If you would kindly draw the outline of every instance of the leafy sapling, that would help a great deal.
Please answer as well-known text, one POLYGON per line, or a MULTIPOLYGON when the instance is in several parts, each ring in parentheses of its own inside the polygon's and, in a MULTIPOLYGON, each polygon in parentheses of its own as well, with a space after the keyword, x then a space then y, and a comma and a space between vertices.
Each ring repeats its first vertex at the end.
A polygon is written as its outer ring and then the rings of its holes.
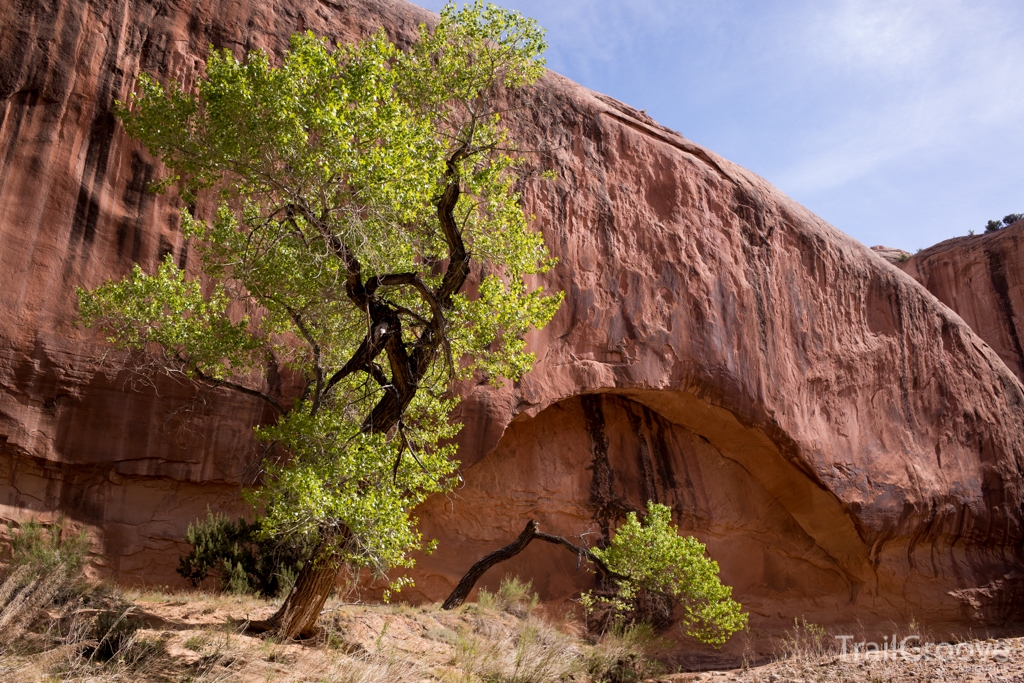
POLYGON ((635 512, 628 513, 625 523, 618 527, 607 548, 595 548, 591 551, 606 564, 609 570, 619 576, 608 589, 589 591, 582 596, 582 603, 589 612, 600 610, 610 619, 611 626, 648 621, 660 617, 651 613, 651 609, 667 609, 670 615, 677 606, 682 612, 680 620, 687 635, 719 648, 736 632, 746 627, 748 616, 731 596, 733 590, 719 581, 719 564, 707 557, 705 546, 693 537, 679 535, 677 526, 671 522, 671 510, 666 506, 649 502, 646 515, 641 522, 635 512))

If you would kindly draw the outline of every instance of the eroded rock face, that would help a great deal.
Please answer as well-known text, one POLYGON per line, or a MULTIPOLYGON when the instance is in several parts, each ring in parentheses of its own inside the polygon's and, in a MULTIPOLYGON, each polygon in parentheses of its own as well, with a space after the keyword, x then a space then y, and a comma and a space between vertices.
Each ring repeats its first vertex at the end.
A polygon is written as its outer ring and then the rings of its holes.
MULTIPOLYGON (((530 162, 559 172, 557 182, 530 181, 522 191, 560 264, 541 281, 568 294, 554 322, 528 339, 538 358, 535 370, 514 386, 463 386, 461 450, 466 486, 450 497, 431 500, 420 511, 425 533, 442 541, 439 551, 419 563, 412 598, 441 600, 473 560, 512 539, 531 516, 553 534, 601 534, 648 498, 672 505, 677 522, 704 540, 758 629, 785 628, 799 615, 822 624, 926 621, 938 630, 1023 621, 1024 392, 1020 381, 971 329, 918 283, 753 175, 655 123, 640 112, 551 74, 518 102, 526 107, 513 122, 526 148, 545 149, 530 162)), ((208 507, 231 510, 255 456, 249 427, 268 417, 250 400, 171 384, 126 391, 130 378, 100 340, 74 327, 74 289, 126 273, 134 260, 151 269, 165 252, 191 267, 176 221, 177 199, 143 191, 160 170, 111 118, 112 100, 125 97, 139 68, 187 80, 200 68, 207 45, 280 50, 297 29, 349 40, 383 24, 400 43, 428 13, 395 0, 353 2, 188 0, 170 4, 130 0, 94 6, 72 1, 28 4, 0 0, 0 306, 7 314, 0 328, 0 513, 9 518, 61 512, 92 529, 110 570, 123 580, 172 583, 183 530, 208 507)), ((574 559, 534 547, 484 580, 493 584, 508 570, 530 575, 545 599, 563 600, 588 584, 574 559)), ((269 372, 267 386, 279 392, 283 380, 269 372)))
POLYGON ((983 339, 990 345, 1009 368, 1024 382, 1024 220, 992 233, 951 239, 924 250, 897 265, 922 284, 941 301, 953 310, 983 339))

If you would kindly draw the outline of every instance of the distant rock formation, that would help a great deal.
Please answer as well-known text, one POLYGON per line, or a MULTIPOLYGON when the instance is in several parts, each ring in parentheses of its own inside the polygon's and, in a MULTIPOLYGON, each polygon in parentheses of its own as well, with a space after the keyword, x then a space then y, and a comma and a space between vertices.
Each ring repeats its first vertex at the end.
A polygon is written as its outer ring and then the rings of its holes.
POLYGON ((1024 382, 1024 221, 1019 221, 1000 230, 980 235, 950 239, 926 249, 897 265, 924 286, 941 301, 953 310, 983 339, 992 347, 1007 366, 1024 382))
MULTIPOLYGON (((629 511, 652 499, 672 506, 677 523, 706 542, 736 598, 751 610, 754 633, 789 627, 796 616, 824 625, 858 622, 881 632, 912 617, 937 629, 995 628, 1024 620, 1024 392, 1020 381, 968 325, 921 286, 757 177, 622 104, 551 73, 520 99, 512 122, 535 164, 559 171, 557 183, 527 183, 523 196, 560 264, 539 281, 568 295, 554 322, 528 339, 538 358, 535 370, 513 386, 463 385, 461 452, 466 484, 449 497, 430 500, 420 511, 424 532, 442 545, 415 570, 415 598, 440 600, 472 561, 513 538, 530 517, 550 532, 596 541, 629 511)), ((231 510, 257 456, 250 427, 269 417, 253 401, 166 382, 138 387, 99 337, 75 327, 75 289, 125 274, 134 261, 151 270, 165 253, 194 268, 177 223, 178 199, 145 192, 160 168, 114 121, 112 100, 126 96, 139 69, 187 81, 201 69, 208 43, 242 51, 262 47, 279 55, 290 33, 306 29, 347 41, 383 24, 400 44, 431 14, 398 0, 352 0, 348 2, 213 0, 26 3, 0 0, 0 326, 0 516, 65 515, 92 530, 106 570, 125 581, 172 582, 184 528, 208 508, 231 510)), ((533 547, 482 581, 493 585, 508 570, 531 577, 545 599, 563 600, 588 584, 574 561, 533 547)), ((269 371, 266 390, 282 392, 287 380, 269 371)), ((1016 227, 985 240, 1014 239, 1016 227)))
POLYGON ((891 263, 896 264, 904 262, 911 257, 910 253, 900 249, 887 247, 881 245, 877 245, 870 248, 872 251, 891 263))

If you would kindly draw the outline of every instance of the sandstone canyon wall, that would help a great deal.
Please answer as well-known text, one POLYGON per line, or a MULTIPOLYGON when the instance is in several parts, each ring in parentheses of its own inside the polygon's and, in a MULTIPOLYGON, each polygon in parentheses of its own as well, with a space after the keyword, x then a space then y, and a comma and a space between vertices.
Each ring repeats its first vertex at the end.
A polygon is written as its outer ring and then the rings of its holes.
MULTIPOLYGON (((528 339, 538 358, 534 371, 513 386, 463 386, 461 453, 466 484, 452 496, 429 501, 420 512, 425 533, 442 541, 439 550, 416 568, 413 598, 442 599, 471 561, 514 537, 531 516, 550 532, 595 539, 649 498, 672 506, 677 523, 704 540, 758 629, 786 627, 799 615, 824 625, 856 621, 885 628, 914 616, 939 628, 1000 627, 1024 620, 1024 392, 1020 381, 968 325, 913 279, 781 194, 768 183, 621 104, 551 73, 519 102, 525 106, 512 122, 535 164, 559 171, 557 183, 526 184, 523 195, 560 264, 542 282, 568 294, 554 322, 528 339)), ((186 81, 200 69, 208 45, 280 51, 297 29, 349 40, 383 24, 400 44, 428 13, 396 0, 280 0, 148 0, 23 2, 0 0, 0 498, 0 515, 9 518, 63 514, 92 530, 105 569, 125 581, 172 582, 183 529, 208 508, 233 510, 255 454, 249 427, 267 417, 253 401, 166 382, 138 386, 100 339, 75 327, 75 289, 126 273, 134 261, 150 269, 166 252, 192 267, 176 221, 178 200, 144 191, 161 170, 115 123, 110 107, 126 96, 139 69, 186 81)), ((546 599, 564 599, 588 584, 573 560, 534 548, 485 577, 492 584, 509 570, 529 574, 546 599)), ((281 378, 268 372, 268 391, 280 391, 281 378)))
POLYGON ((924 250, 897 265, 923 285, 941 301, 954 311, 981 337, 993 348, 1008 367, 1024 382, 1024 268, 1024 220, 993 233, 950 239, 924 250))

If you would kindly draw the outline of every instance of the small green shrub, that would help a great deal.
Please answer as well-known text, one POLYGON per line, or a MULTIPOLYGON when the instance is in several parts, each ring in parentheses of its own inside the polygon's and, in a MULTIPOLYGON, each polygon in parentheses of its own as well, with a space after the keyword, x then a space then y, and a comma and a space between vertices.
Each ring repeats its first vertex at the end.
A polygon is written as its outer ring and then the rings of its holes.
POLYGON ((180 559, 177 572, 195 587, 211 575, 218 579, 221 589, 234 594, 257 594, 268 597, 276 596, 290 589, 302 565, 312 552, 312 544, 304 541, 284 541, 279 537, 266 537, 259 521, 249 522, 244 519, 232 520, 225 515, 208 512, 207 518, 189 525, 185 540, 192 545, 192 550, 180 559))
POLYGON ((705 546, 693 537, 679 536, 677 526, 671 523, 671 510, 666 506, 648 502, 648 513, 641 523, 632 511, 623 525, 618 528, 608 547, 592 550, 613 572, 628 578, 617 580, 611 590, 587 592, 581 600, 588 613, 599 611, 599 626, 604 630, 624 624, 646 622, 659 631, 672 623, 675 607, 682 606, 682 621, 687 634, 707 644, 720 647, 736 632, 746 627, 748 616, 731 597, 731 588, 720 583, 718 564, 707 557, 705 546))
POLYGON ((209 638, 204 632, 199 634, 194 634, 187 638, 183 644, 183 648, 196 652, 201 652, 205 647, 209 640, 209 638))
POLYGON ((518 577, 509 575, 503 578, 500 584, 497 592, 497 596, 502 603, 507 607, 527 603, 536 603, 538 599, 537 594, 532 591, 532 581, 520 581, 518 577))
POLYGON ((34 577, 42 576, 59 569, 71 574, 77 574, 84 566, 90 547, 89 541, 83 530, 77 533, 66 533, 66 522, 61 518, 48 528, 36 520, 24 521, 17 530, 11 523, 7 524, 9 541, 11 546, 10 572, 25 566, 34 577))
POLYGON ((498 606, 495 593, 492 593, 485 588, 480 588, 477 597, 477 606, 481 609, 488 611, 497 610, 498 606))

